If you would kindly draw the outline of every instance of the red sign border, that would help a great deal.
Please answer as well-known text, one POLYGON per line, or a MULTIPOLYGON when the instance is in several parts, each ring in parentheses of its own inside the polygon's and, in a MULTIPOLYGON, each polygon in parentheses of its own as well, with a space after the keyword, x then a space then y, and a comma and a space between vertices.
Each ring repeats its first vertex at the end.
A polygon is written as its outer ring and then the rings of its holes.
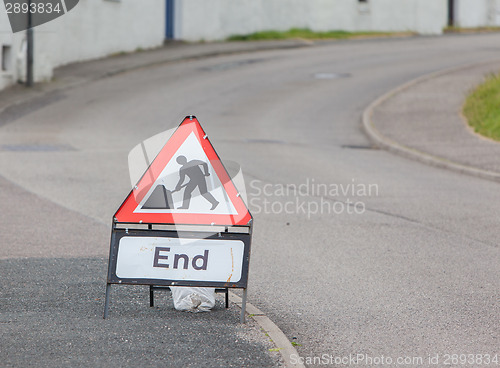
POLYGON ((242 226, 248 225, 252 217, 211 143, 196 117, 187 116, 179 126, 158 154, 141 178, 114 215, 115 222, 122 223, 197 225, 242 226), (213 167, 237 213, 233 215, 229 214, 152 213, 133 213, 137 207, 173 156, 191 133, 194 133, 203 150, 213 167))

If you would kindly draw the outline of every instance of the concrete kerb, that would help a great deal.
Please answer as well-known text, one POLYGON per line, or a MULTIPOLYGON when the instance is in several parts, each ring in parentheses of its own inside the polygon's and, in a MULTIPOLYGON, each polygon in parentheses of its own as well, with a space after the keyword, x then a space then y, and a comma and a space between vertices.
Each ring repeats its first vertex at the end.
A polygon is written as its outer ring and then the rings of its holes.
MULTIPOLYGON (((298 357, 299 355, 297 351, 285 335, 276 324, 275 324, 260 310, 258 308, 247 302, 246 307, 247 315, 256 321, 259 325, 268 335, 271 340, 279 351, 282 357, 286 367, 290 367, 305 368, 305 365, 301 364, 297 361, 294 365, 291 360, 292 355, 298 357)), ((241 308, 242 298, 231 292, 229 293, 230 301, 241 308)))
MULTIPOLYGON (((406 146, 386 137, 379 132, 372 121, 372 116, 375 109, 390 98, 424 81, 479 65, 489 64, 497 60, 489 60, 484 62, 465 65, 435 72, 419 77, 391 90, 374 101, 364 110, 362 117, 362 124, 365 132, 373 143, 377 146, 404 157, 418 161, 435 167, 442 168, 484 179, 500 182, 500 173, 495 172, 461 164, 442 157, 437 156, 406 146)), ((459 112, 457 112, 457 119, 459 116, 459 112)))

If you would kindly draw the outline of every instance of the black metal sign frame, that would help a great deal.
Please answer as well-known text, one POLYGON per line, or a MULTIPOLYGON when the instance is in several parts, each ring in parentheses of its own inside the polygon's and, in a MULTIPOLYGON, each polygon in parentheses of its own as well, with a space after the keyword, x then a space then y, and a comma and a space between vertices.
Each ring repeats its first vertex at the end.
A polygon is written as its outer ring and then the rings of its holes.
POLYGON ((232 233, 223 231, 218 233, 208 232, 137 229, 121 229, 113 228, 111 238, 107 280, 106 297, 104 312, 105 319, 108 315, 112 284, 129 285, 172 286, 208 287, 221 288, 238 288, 243 289, 243 299, 241 320, 244 322, 244 317, 246 302, 250 254, 251 240, 251 226, 248 233, 232 233), (120 240, 124 237, 148 237, 171 238, 204 239, 210 239, 242 241, 244 245, 242 271, 240 280, 235 282, 201 281, 137 278, 121 278, 116 275, 117 262, 120 240))

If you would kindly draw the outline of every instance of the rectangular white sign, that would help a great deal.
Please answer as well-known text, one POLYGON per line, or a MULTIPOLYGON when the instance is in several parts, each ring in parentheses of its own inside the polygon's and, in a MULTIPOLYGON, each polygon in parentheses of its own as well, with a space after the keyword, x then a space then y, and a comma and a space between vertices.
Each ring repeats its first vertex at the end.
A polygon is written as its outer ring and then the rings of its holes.
POLYGON ((120 278, 147 279, 197 281, 228 282, 238 282, 241 278, 243 264, 244 244, 241 240, 173 238, 161 237, 137 237, 125 236, 120 239, 117 258, 116 275, 120 278))

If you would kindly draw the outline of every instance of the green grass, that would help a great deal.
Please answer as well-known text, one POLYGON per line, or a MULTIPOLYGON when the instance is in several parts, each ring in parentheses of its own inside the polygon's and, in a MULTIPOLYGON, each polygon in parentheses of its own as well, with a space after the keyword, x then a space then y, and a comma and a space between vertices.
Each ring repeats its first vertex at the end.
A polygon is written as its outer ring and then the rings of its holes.
POLYGON ((326 39, 347 39, 354 38, 375 37, 401 35, 411 35, 412 33, 377 32, 350 32, 337 30, 321 32, 315 32, 305 28, 293 28, 287 31, 280 31, 270 30, 257 32, 245 35, 235 35, 231 36, 226 40, 231 41, 247 41, 270 40, 299 39, 317 40, 326 39))
POLYGON ((496 26, 475 27, 471 28, 457 27, 453 26, 449 26, 444 28, 444 33, 481 33, 498 32, 500 31, 500 27, 496 26))
POLYGON ((500 141, 500 73, 498 74, 489 76, 486 81, 474 90, 467 98, 463 110, 463 112, 470 125, 477 133, 495 140, 500 141))

